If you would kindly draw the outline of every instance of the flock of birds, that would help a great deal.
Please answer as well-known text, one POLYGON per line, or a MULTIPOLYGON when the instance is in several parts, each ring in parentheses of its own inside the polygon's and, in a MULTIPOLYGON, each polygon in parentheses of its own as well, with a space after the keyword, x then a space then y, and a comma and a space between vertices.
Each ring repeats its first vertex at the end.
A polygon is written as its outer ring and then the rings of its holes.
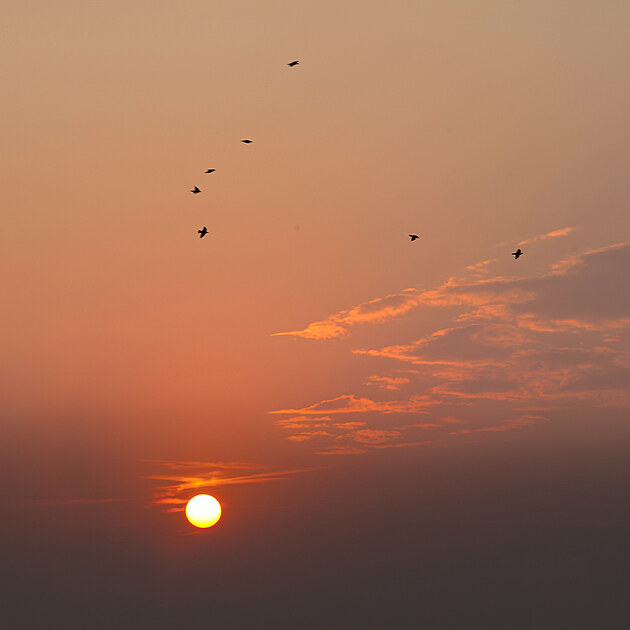
MULTIPOLYGON (((197 233, 201 236, 198 238, 203 238, 209 233, 207 227, 205 226, 201 229, 197 230, 197 233)), ((515 252, 512 253, 516 261, 524 253, 519 247, 515 252)), ((409 234, 411 242, 413 242, 421 237, 416 234, 409 234)), ((299 60, 295 60, 286 64, 290 67, 294 67, 299 64, 299 60)), ((196 185, 190 192, 193 194, 198 194, 202 192, 196 185)), ((205 171, 205 174, 211 174, 217 170, 213 168, 210 168, 205 171)), ((244 139, 240 141, 245 144, 251 144, 253 141, 250 139, 244 139)))

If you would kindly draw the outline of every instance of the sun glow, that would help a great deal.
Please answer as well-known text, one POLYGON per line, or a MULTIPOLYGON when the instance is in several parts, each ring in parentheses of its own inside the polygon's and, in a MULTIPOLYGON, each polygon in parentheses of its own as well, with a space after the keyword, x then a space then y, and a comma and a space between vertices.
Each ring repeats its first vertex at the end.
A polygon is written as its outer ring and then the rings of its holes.
POLYGON ((192 498, 186 505, 186 516, 191 524, 199 528, 207 528, 216 524, 221 517, 221 507, 219 502, 212 496, 205 494, 201 494, 192 498))

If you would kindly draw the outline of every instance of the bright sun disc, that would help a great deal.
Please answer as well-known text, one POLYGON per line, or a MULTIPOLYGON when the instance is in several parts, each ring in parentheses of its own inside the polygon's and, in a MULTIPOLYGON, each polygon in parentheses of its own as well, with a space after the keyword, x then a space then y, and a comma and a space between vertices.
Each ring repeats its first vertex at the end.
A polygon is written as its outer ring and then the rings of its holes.
POLYGON ((218 501, 212 496, 206 494, 202 494, 194 497, 189 501, 186 507, 186 516, 191 524, 199 528, 207 528, 216 524, 221 517, 221 507, 218 501))

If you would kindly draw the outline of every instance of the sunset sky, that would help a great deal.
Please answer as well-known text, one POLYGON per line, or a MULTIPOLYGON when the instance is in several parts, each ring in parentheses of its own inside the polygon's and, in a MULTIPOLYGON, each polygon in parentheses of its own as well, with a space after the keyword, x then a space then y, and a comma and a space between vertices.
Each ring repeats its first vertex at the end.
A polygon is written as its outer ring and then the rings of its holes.
POLYGON ((13 628, 489 628, 620 628, 630 623, 626 605, 630 425, 630 118, 630 4, 619 0, 413 0, 34 1, 4 3, 0 42, 2 62, 2 334, 0 358, 1 543, 8 627, 13 628), (218 498, 224 514, 216 526, 200 531, 185 521, 184 504, 199 492, 218 498))

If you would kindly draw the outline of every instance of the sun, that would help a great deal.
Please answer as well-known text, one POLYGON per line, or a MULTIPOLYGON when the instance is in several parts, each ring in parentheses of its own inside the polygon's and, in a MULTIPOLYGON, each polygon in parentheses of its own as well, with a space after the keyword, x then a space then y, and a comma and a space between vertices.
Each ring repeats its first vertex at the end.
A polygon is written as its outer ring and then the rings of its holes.
POLYGON ((212 496, 205 494, 201 494, 192 498, 186 505, 186 516, 191 524, 199 528, 208 528, 216 524, 221 517, 221 507, 219 502, 212 496))

